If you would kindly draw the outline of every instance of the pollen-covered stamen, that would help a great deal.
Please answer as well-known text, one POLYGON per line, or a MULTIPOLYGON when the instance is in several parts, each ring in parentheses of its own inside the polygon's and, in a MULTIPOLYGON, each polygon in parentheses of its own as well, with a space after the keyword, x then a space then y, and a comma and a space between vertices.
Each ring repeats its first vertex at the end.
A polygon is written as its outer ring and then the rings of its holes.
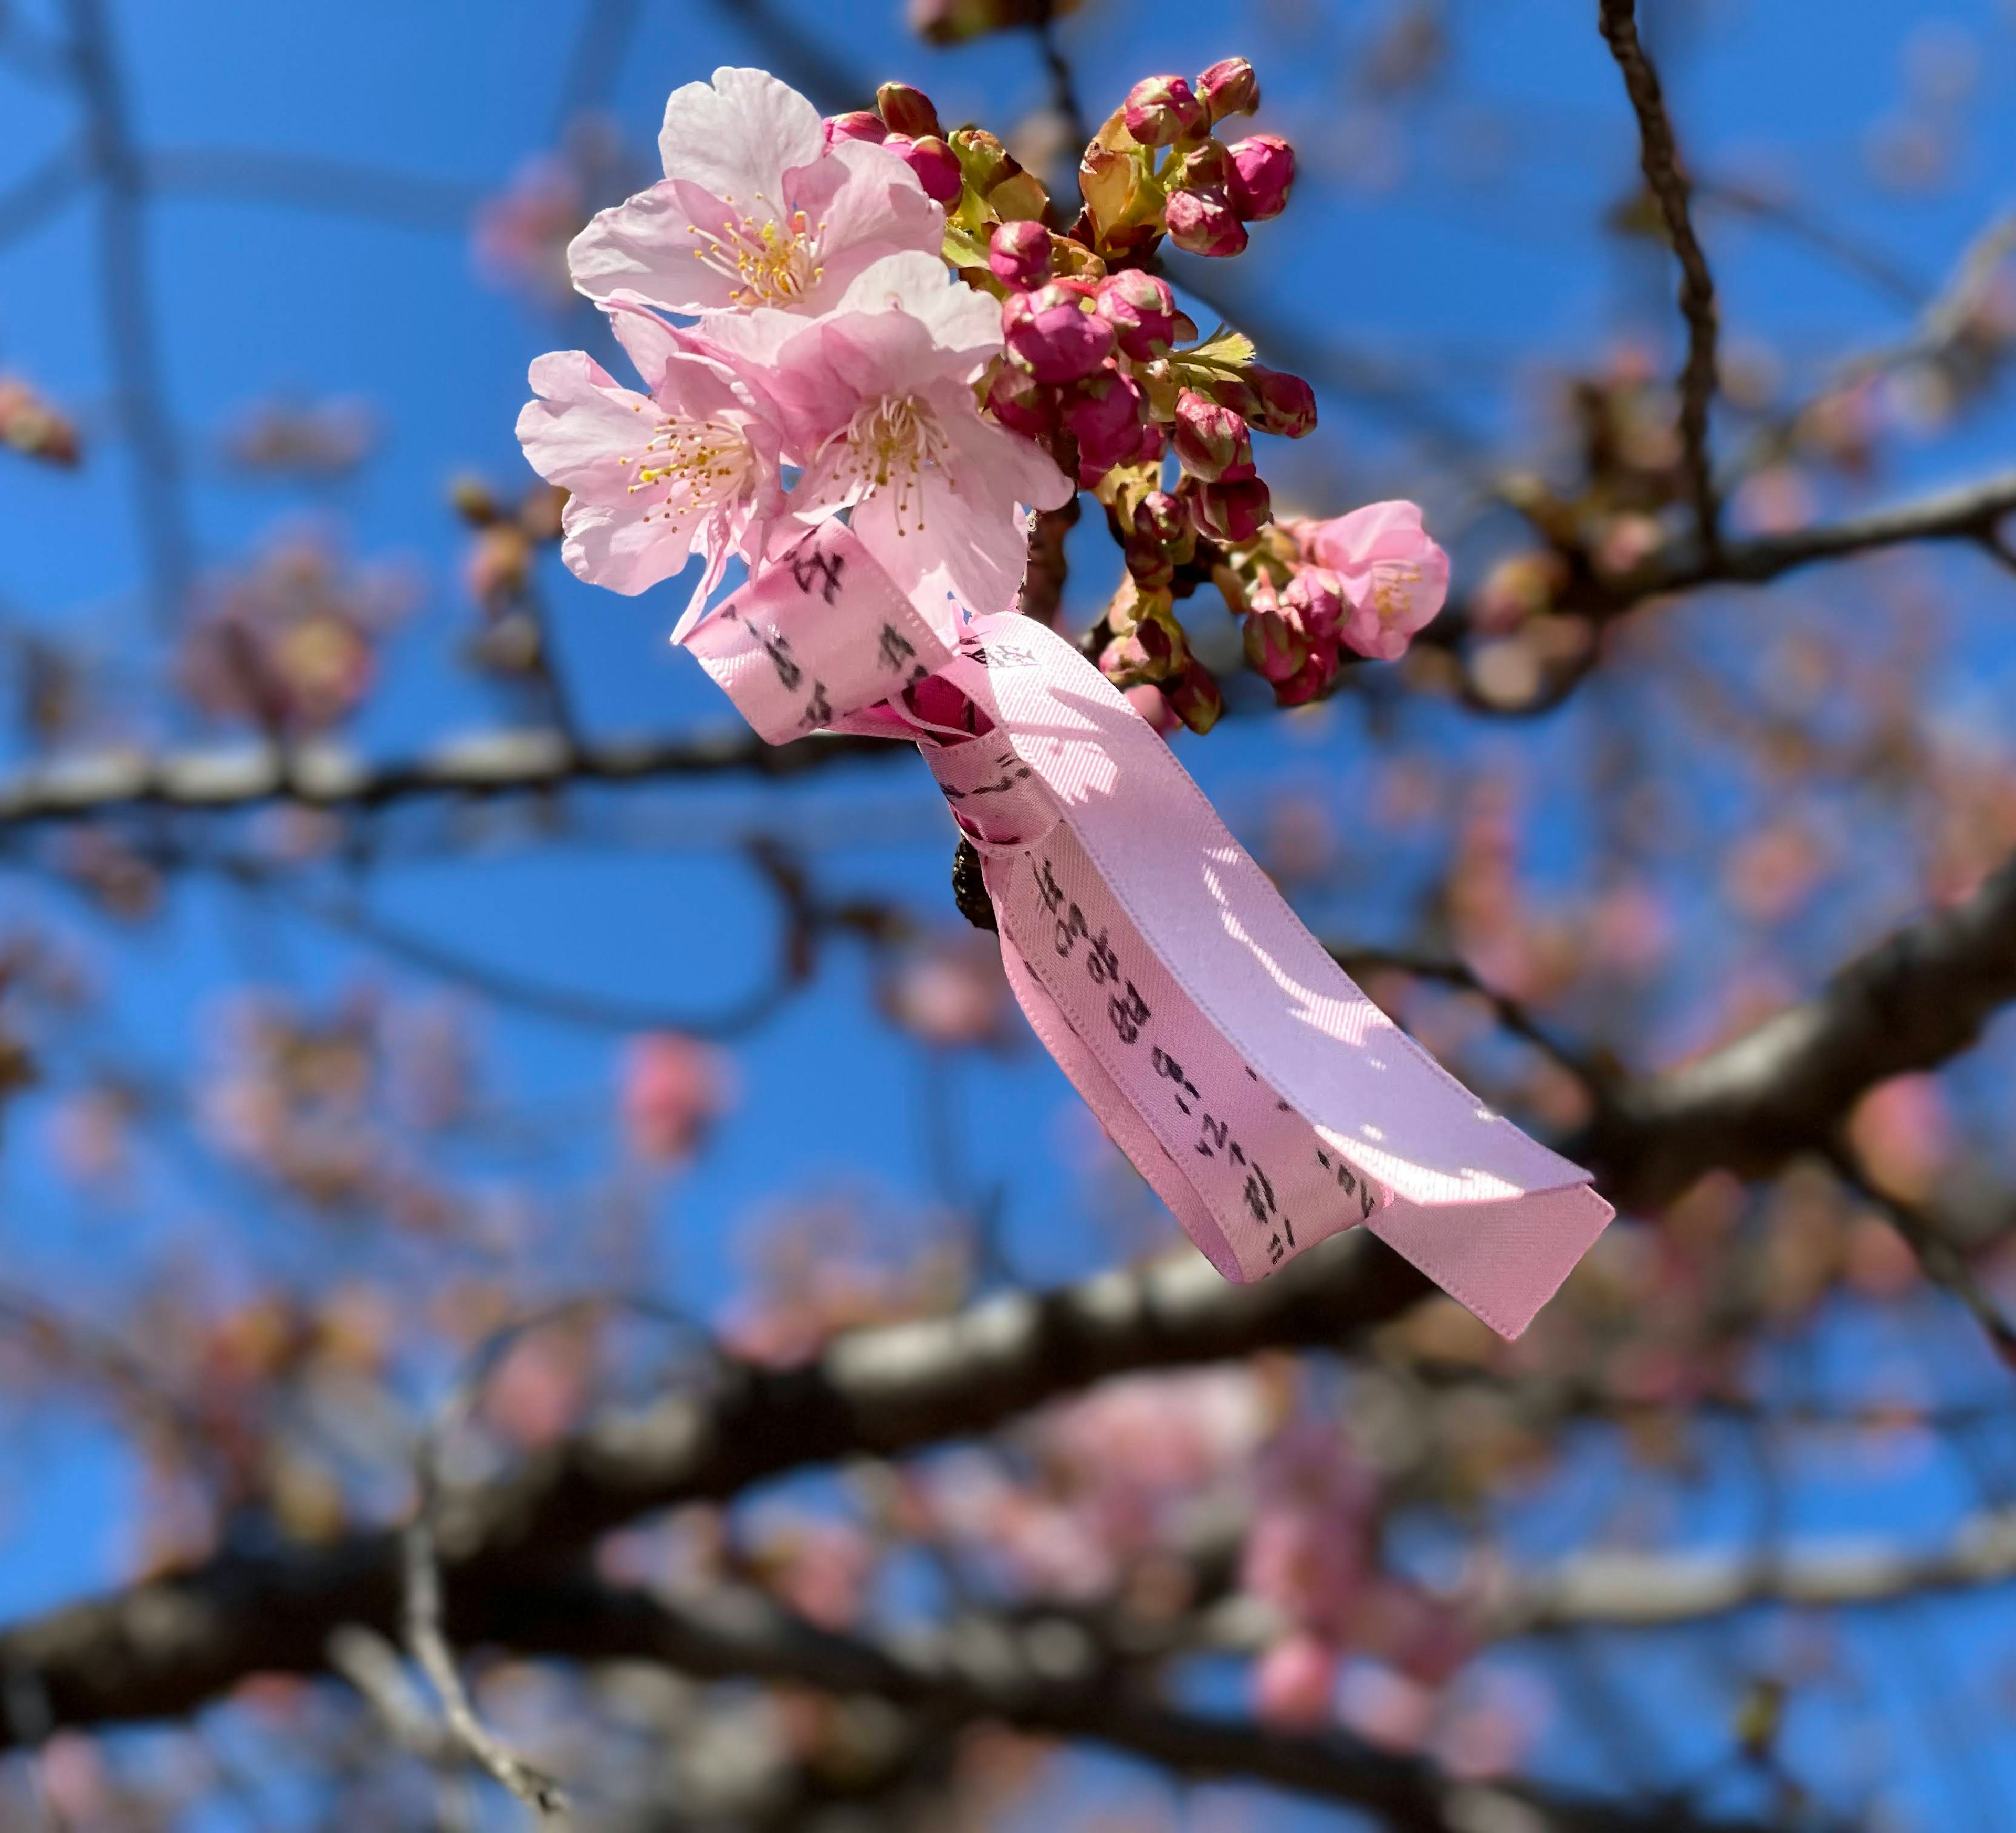
POLYGON ((923 474, 927 466, 942 468, 949 445, 933 409, 917 395, 882 396, 858 408, 847 427, 829 438, 826 448, 839 448, 834 456, 834 470, 859 488, 862 495, 889 492, 896 531, 899 536, 923 526, 923 474))
POLYGON ((1373 568, 1373 594, 1375 612, 1382 627, 1390 628, 1409 614, 1424 576, 1420 567, 1409 563, 1394 561, 1379 564, 1373 568))
POLYGON ((657 508, 646 511, 643 520, 668 522, 671 532, 680 532, 686 519, 735 501, 748 492, 754 471, 755 456, 743 427, 729 420, 666 418, 657 423, 650 439, 637 454, 621 456, 618 463, 636 473, 627 488, 632 495, 643 489, 663 492, 657 508))
POLYGON ((737 307, 788 306, 802 298, 816 285, 825 271, 818 254, 826 223, 814 223, 803 210, 794 211, 787 219, 781 218, 758 196, 759 214, 725 216, 712 228, 689 223, 687 231, 696 239, 695 257, 716 273, 736 283, 731 302, 737 307))

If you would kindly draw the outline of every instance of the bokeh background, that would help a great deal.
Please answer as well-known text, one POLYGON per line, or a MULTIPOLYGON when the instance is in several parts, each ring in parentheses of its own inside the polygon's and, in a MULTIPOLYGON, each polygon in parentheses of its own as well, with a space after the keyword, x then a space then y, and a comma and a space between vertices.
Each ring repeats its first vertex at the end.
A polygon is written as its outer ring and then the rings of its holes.
MULTIPOLYGON (((927 41, 891 0, 17 0, 0 7, 0 1827, 127 1828, 499 1826, 529 1813, 440 1744, 422 1694, 414 1723, 351 1678, 221 1672, 103 1712, 44 1669, 54 1612, 156 1574, 340 1550, 410 1511, 414 1442, 473 1357, 489 1374, 453 1446, 457 1482, 495 1483, 612 1409, 703 1390, 719 1373, 697 1345, 767 1367, 816 1366, 835 1335, 1188 1252, 1006 1001, 990 939, 953 909, 949 833, 927 774, 908 753, 757 772, 729 708, 668 641, 676 587, 632 600, 595 592, 560 568, 511 431, 535 355, 585 346, 616 365, 594 315, 566 288, 566 240, 652 175, 665 94, 724 62, 764 65, 837 109, 899 77, 1045 168, 1071 163, 1039 35, 927 41), (675 748, 634 780, 527 787, 556 734, 598 754, 675 748), (497 794, 416 790, 415 760, 517 786, 497 794), (361 769, 406 788, 335 808, 311 787, 361 769), (311 793, 250 796, 275 733, 311 793), (232 657, 250 643, 281 683, 277 705, 250 704, 232 657), (135 800, 135 759, 181 760, 167 801, 135 800), (605 1298, 499 1342, 556 1302, 605 1298)), ((1193 1774, 1034 1710, 983 1710, 470 1636, 464 1662, 486 1716, 569 1785, 581 1826, 1996 1828, 2016 1824, 2012 1394, 1991 1315, 2015 1280, 2011 1032, 1924 1073, 1881 1078, 1838 1116, 1853 1161, 1827 1140, 1733 1171, 1703 1165, 1607 1237, 1527 1341, 1499 1345, 1447 1301, 1425 1300, 1330 1342, 1263 1327, 1202 1367, 1129 1374, 1019 1414, 945 1424, 913 1456, 830 1456, 731 1496, 640 1511, 596 1558, 610 1581, 676 1602, 754 1594, 851 1644, 1032 1625, 1080 1638, 1105 1686, 1250 1739, 1193 1774)), ((1173 741, 1316 931, 1433 1050, 1538 1131, 1571 1143, 1625 1082, 1712 1052, 1808 996, 1876 940, 1977 891, 2016 844, 2016 643, 2007 566, 1976 542, 1874 543, 1849 564, 1660 597, 1612 618, 1557 603, 1543 517, 1510 505, 1570 506, 1565 541, 1625 567, 1682 529, 1672 430, 1675 272, 1637 175, 1637 131, 1592 5, 1565 0, 1090 0, 1048 28, 1095 124, 1139 76, 1235 53, 1256 64, 1302 174, 1290 211, 1221 272, 1186 270, 1206 326, 1222 313, 1318 386, 1322 425, 1265 456, 1277 502, 1313 513, 1411 495, 1457 562, 1452 643, 1355 673, 1333 699, 1284 715, 1237 668, 1237 630, 1201 600, 1186 608, 1198 653, 1222 666, 1229 711, 1173 741)), ((1697 186, 1723 314, 1721 474, 1738 536, 1830 524, 2010 464, 2016 18, 2006 6, 1660 0, 1640 9, 1697 186)), ((1067 620, 1085 628, 1120 574, 1089 517, 1072 538, 1067 620)))

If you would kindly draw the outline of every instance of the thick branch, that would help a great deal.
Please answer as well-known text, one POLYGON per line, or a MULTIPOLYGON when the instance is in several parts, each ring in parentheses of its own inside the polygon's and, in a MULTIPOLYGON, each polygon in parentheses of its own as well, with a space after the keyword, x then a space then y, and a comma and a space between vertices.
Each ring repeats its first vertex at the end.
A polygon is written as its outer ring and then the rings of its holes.
MULTIPOLYGON (((510 1481, 443 1493, 439 1516, 441 1550, 452 1590, 520 1583, 529 1568, 571 1553, 625 1519, 686 1499, 724 1497, 783 1471, 858 1455, 891 1455, 989 1429, 1018 1413, 1114 1374, 1226 1359, 1269 1345, 1342 1346, 1412 1305, 1430 1289, 1424 1277, 1362 1230, 1319 1246, 1267 1281, 1229 1286, 1201 1259, 1188 1256, 1044 1295, 1014 1294, 941 1320, 858 1331, 838 1339, 812 1365, 781 1372, 729 1365, 704 1393, 671 1395, 644 1413, 599 1426, 541 1456, 510 1481)), ((182 1715, 277 1659, 276 1650, 319 1651, 343 1623, 393 1624, 401 1575, 396 1536, 373 1532, 322 1547, 220 1556, 183 1575, 36 1620, 0 1637, 0 1666, 10 1662, 41 1673, 56 1722, 78 1723, 182 1715)))
POLYGON ((1680 381, 1679 427, 1689 489, 1701 544, 1712 553, 1717 544, 1717 507, 1708 444, 1709 408, 1717 384, 1718 311, 1713 281, 1691 219, 1690 182, 1682 165, 1658 77, 1639 39, 1633 0, 1601 0, 1600 29, 1622 75, 1638 122, 1643 175, 1662 215, 1669 241, 1682 270, 1679 304, 1687 328, 1688 352, 1680 381))
POLYGON ((1586 1137, 1570 1148, 1597 1169, 1600 1187, 1622 1208, 1654 1208, 1675 1196, 1708 1170, 1721 1168, 1748 1178, 1767 1175, 1801 1152, 1827 1151, 1855 1102, 1874 1084, 1894 1075, 1931 1068, 1972 1046, 1993 1014, 2016 997, 2016 858, 2011 859, 1963 906, 1928 915, 1842 967, 1821 992, 1693 1063, 1616 1088, 1586 1137))

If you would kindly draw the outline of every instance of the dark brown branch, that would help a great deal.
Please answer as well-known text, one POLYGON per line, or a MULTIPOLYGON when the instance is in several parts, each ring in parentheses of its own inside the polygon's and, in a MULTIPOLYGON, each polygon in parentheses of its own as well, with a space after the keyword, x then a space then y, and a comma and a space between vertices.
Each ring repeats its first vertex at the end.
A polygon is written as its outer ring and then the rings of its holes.
POLYGON ((1691 1064, 1622 1085, 1585 1137, 1568 1148, 1597 1169, 1600 1188, 1622 1208, 1656 1208, 1710 1169, 1723 1168, 1748 1179, 1768 1175, 1801 1153, 1830 1151, 1841 1124, 1864 1092, 1890 1076, 1931 1068, 1971 1047, 1995 1014, 2016 997, 2016 859, 2010 859, 1964 906, 1929 914, 1841 968, 1822 992, 1691 1064))
POLYGON ((1600 27, 1620 70, 1638 123, 1643 175, 1660 210, 1682 275, 1678 301, 1687 329, 1688 352, 1680 380, 1679 426, 1686 472, 1700 542, 1712 554, 1718 542, 1718 507, 1708 442, 1709 408, 1717 386, 1718 308, 1712 278, 1692 222, 1690 182, 1682 164, 1658 77, 1639 38, 1633 0, 1601 0, 1600 27))
POLYGON ((983 1617, 956 1623, 930 1643, 895 1648, 813 1630, 755 1594, 740 1593, 675 1608, 644 1593, 565 1581, 486 1599, 459 1629, 468 1637, 585 1660, 644 1659, 703 1678, 759 1677, 837 1694, 874 1694, 925 1715, 935 1727, 996 1720, 1037 1734, 1098 1742, 1153 1761, 1187 1777, 1250 1777, 1316 1799, 1352 1805, 1408 1833, 1444 1833, 1486 1824, 1491 1797, 1536 1833, 1685 1833, 1712 1826, 1737 1833, 1737 1822, 1706 1821, 1682 1806, 1636 1808, 1505 1782, 1481 1788, 1452 1781, 1423 1759, 1388 1754, 1341 1733, 1319 1737, 1280 1734, 1242 1720, 1187 1713, 1129 1687, 1067 1619, 1013 1625, 983 1617))
MULTIPOLYGON (((1027 1410, 1114 1374, 1226 1359, 1266 1346, 1345 1347, 1431 1290, 1423 1277, 1362 1230, 1324 1244, 1263 1283, 1233 1287, 1194 1255, 1046 1294, 1013 1294, 941 1320, 862 1331, 840 1338, 810 1365, 782 1371, 727 1364, 705 1392, 672 1394, 643 1413, 601 1424, 541 1454, 509 1481, 443 1493, 438 1519, 440 1548, 452 1596, 520 1584, 531 1569, 578 1550, 624 1520, 686 1499, 727 1497, 769 1476, 853 1456, 890 1456, 988 1429, 1027 1410)), ((398 1536, 371 1532, 322 1547, 218 1556, 184 1574, 40 1618, 0 1636, 0 1663, 41 1674, 55 1723, 77 1724, 182 1716, 263 1668, 316 1662, 333 1632, 353 1622, 390 1631, 396 1623, 401 1576, 398 1536)))

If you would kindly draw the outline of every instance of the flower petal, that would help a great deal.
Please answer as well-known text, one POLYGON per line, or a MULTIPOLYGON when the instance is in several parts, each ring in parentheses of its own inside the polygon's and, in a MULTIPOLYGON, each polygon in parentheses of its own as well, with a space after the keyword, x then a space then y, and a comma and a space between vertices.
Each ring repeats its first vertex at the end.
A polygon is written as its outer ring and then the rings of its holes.
POLYGON ((668 178, 687 180, 744 209, 759 199, 781 205, 785 172, 818 159, 825 147, 823 119, 811 102, 765 70, 726 67, 715 70, 711 85, 695 82, 674 91, 668 100, 658 144, 668 178))

